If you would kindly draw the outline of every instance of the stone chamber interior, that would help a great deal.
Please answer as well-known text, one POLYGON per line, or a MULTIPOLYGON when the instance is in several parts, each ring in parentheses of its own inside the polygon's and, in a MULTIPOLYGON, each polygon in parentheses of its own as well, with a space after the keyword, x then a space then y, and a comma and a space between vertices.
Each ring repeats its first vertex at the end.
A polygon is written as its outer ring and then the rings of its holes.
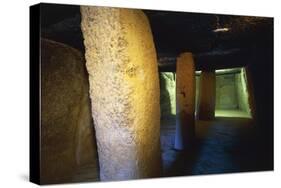
POLYGON ((145 10, 138 12, 131 12, 127 9, 107 9, 100 11, 97 7, 93 9, 74 5, 40 4, 41 17, 42 111, 41 180, 42 184, 87 181, 105 181, 144 178, 243 172, 273 170, 273 18, 260 17, 145 10), (175 147, 176 141, 180 141, 179 148, 175 147), (95 67, 95 61, 103 62, 95 67), (110 43, 109 38, 116 42, 110 43), (125 34, 119 34, 123 29, 125 34), (188 98, 188 103, 182 100, 188 98), (135 90, 138 94, 132 95, 135 90))
MULTIPOLYGON (((244 68, 234 68, 230 69, 216 70, 216 94, 215 117, 239 117, 252 118, 249 101, 249 96, 246 77, 244 68)), ((161 115, 162 119, 167 119, 175 117, 176 113, 176 72, 160 72, 159 75, 161 91, 160 93, 161 97, 161 115)), ((196 71, 196 84, 195 117, 197 113, 199 93, 200 81, 200 75, 201 71, 196 71)))

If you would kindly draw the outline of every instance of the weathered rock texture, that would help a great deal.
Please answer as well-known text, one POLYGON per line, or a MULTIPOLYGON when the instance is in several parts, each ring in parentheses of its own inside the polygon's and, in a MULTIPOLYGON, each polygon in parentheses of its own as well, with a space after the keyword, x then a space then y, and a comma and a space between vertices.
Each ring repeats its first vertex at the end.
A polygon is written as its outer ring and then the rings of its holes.
POLYGON ((214 119, 215 110, 216 90, 216 78, 215 71, 207 71, 203 70, 200 76, 200 86, 199 97, 198 118, 202 120, 210 120, 214 119))
POLYGON ((251 116, 254 121, 256 121, 257 120, 255 99, 254 94, 254 89, 253 84, 251 70, 250 72, 249 67, 245 67, 244 69, 244 73, 246 78, 245 77, 247 87, 248 95, 249 111, 251 116))
POLYGON ((161 115, 161 119, 169 119, 174 117, 176 113, 176 74, 173 72, 161 72, 159 73, 160 83, 160 95, 161 115))
POLYGON ((239 108, 239 96, 236 88, 239 83, 241 86, 241 80, 238 84, 237 82, 236 75, 241 75, 239 74, 226 74, 224 75, 217 75, 216 78, 216 110, 238 110, 239 108))
POLYGON ((100 168, 100 177, 102 181, 132 179, 137 178, 156 177, 160 175, 161 169, 160 140, 160 116, 159 91, 160 91, 155 49, 148 20, 142 11, 136 10, 112 8, 95 7, 81 6, 82 21, 81 26, 84 39, 86 62, 87 69, 89 74, 90 90, 90 94, 92 105, 92 114, 94 121, 96 133, 100 168))
POLYGON ((249 84, 247 78, 246 73, 244 68, 242 68, 241 71, 241 73, 235 75, 236 83, 237 93, 239 105, 239 109, 245 112, 246 112, 250 117, 252 113, 251 112, 250 103, 251 105, 250 98, 250 90, 249 92, 250 87, 247 85, 249 84))
POLYGON ((96 149, 90 109, 90 101, 88 93, 88 86, 87 73, 85 67, 85 60, 80 52, 63 44, 49 40, 41 39, 41 53, 42 57, 41 64, 41 103, 42 107, 41 132, 41 184, 52 183, 58 183, 71 181, 75 172, 79 165, 86 164, 96 165, 96 149))
POLYGON ((177 108, 176 116, 176 127, 175 144, 175 148, 181 150, 191 146, 192 145, 192 141, 194 137, 195 131, 195 121, 194 117, 195 109, 195 68, 193 58, 191 53, 184 53, 177 59, 176 80, 176 110, 177 108))

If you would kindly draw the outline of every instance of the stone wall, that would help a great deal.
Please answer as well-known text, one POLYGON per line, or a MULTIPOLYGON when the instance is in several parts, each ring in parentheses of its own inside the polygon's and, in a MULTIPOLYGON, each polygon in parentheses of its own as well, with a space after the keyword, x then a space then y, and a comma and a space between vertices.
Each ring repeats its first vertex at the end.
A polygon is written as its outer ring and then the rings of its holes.
POLYGON ((239 101, 238 98, 236 90, 236 85, 240 85, 238 84, 236 84, 236 78, 235 74, 227 74, 223 75, 216 75, 216 109, 219 110, 234 110, 239 108, 238 101, 239 101))
MULTIPOLYGON (((245 75, 244 69, 242 69, 241 73, 228 74, 222 75, 216 75, 216 110, 240 110, 246 112, 250 114, 249 102, 249 98, 247 89, 247 81, 245 75)), ((175 88, 176 84, 175 77, 176 77, 175 73, 169 72, 161 72, 160 75, 161 99, 161 118, 167 118, 171 117, 175 115, 176 102, 175 93, 175 88)), ((200 83, 200 75, 196 75, 196 88, 195 109, 195 113, 197 116, 198 107, 198 103, 200 83)))
POLYGON ((88 77, 85 67, 85 61, 81 53, 77 50, 61 43, 49 40, 41 39, 41 46, 41 115, 41 173, 40 175, 42 184, 51 183, 60 183, 72 181, 75 173, 81 165, 89 164, 97 166, 97 161, 95 139, 93 125, 91 117, 89 94, 88 77))
POLYGON ((251 114, 249 102, 249 95, 247 90, 247 88, 248 90, 246 77, 244 69, 242 69, 240 74, 237 74, 235 75, 236 87, 238 99, 238 108, 243 111, 247 113, 247 114, 251 114))
POLYGON ((176 74, 173 72, 161 72, 159 73, 160 81, 160 97, 161 115, 161 119, 165 119, 174 117, 176 113, 176 74))

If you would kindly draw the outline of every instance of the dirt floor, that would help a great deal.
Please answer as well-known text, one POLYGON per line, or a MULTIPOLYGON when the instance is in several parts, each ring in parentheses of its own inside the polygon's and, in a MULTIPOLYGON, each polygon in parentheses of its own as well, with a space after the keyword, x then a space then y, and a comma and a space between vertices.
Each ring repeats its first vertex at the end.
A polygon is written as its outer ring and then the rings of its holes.
MULTIPOLYGON (((196 121, 196 138, 194 142, 193 147, 185 151, 179 151, 174 149, 175 126, 176 122, 175 118, 161 120, 161 148, 162 152, 163 174, 164 177, 193 175, 214 174, 227 173, 242 172, 271 170, 272 168, 269 156, 261 148, 259 142, 255 136, 253 122, 250 118, 216 117, 215 121, 196 121)), ((98 168, 95 166, 87 165, 78 169, 78 170, 72 182, 91 181, 99 181, 98 168)))
POLYGON ((186 151, 178 151, 173 148, 174 144, 175 128, 175 119, 171 119, 162 121, 161 132, 161 137, 162 157, 164 169, 164 176, 167 177, 172 176, 195 175, 209 174, 228 173, 266 170, 271 170, 270 162, 264 162, 267 155, 262 155, 262 151, 260 149, 254 133, 253 123, 251 119, 247 118, 240 118, 218 117, 213 121, 196 121, 196 137, 194 146, 186 151))

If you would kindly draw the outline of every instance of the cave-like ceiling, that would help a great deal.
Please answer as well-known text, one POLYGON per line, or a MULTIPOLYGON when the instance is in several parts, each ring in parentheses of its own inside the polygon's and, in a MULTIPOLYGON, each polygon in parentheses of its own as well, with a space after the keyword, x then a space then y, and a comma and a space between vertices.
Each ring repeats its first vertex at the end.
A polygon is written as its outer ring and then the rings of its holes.
MULTIPOLYGON (((250 60, 256 48, 273 48, 273 18, 245 16, 193 13, 166 11, 143 10, 149 19, 157 52, 160 70, 165 71, 174 71, 176 59, 179 54, 183 52, 193 52, 197 70, 206 69, 214 69, 238 67, 245 66, 250 60)), ((42 36, 51 39, 68 44, 84 52, 83 40, 80 27, 80 17, 79 6, 68 5, 42 4, 41 12, 42 26, 42 36)))

